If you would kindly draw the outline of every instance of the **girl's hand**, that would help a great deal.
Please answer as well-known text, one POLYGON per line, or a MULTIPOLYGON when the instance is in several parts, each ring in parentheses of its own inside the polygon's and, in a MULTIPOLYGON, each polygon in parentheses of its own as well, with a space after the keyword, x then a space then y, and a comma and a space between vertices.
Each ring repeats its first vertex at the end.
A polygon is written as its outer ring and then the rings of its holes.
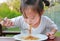
POLYGON ((55 38, 54 33, 55 32, 47 32, 46 35, 47 35, 49 39, 54 39, 55 38))
POLYGON ((2 25, 8 27, 15 25, 14 24, 11 20, 6 17, 7 18, 4 18, 3 22, 2 20, 2 25))

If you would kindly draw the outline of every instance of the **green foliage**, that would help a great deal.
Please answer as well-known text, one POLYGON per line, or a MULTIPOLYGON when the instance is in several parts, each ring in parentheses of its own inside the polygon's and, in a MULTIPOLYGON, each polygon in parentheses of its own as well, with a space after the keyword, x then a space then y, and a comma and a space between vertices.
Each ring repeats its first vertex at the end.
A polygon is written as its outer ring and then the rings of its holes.
POLYGON ((54 35, 60 37, 60 32, 58 32, 54 35))
POLYGON ((15 7, 14 8, 15 10, 19 12, 20 4, 20 0, 7 0, 8 7, 9 6, 15 7))
POLYGON ((0 5, 0 17, 2 18, 6 17, 11 18, 21 15, 20 13, 15 10, 11 11, 6 3, 4 3, 0 5))
POLYGON ((8 18, 12 18, 16 17, 20 15, 20 13, 14 11, 10 11, 7 16, 8 18))

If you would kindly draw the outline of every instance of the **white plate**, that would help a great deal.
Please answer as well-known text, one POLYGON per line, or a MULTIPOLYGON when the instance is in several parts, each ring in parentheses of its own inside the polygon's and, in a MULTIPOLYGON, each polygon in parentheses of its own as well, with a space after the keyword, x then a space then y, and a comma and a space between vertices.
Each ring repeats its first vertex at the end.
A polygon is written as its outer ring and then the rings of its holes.
MULTIPOLYGON (((34 41, 42 41, 47 39, 49 38, 45 35, 41 34, 33 34, 32 36, 40 38, 39 40, 31 40, 34 41)), ((30 40, 25 40, 20 38, 28 35, 26 34, 19 34, 12 37, 16 40, 17 40, 21 41, 19 40, 24 41, 32 41, 30 40)))

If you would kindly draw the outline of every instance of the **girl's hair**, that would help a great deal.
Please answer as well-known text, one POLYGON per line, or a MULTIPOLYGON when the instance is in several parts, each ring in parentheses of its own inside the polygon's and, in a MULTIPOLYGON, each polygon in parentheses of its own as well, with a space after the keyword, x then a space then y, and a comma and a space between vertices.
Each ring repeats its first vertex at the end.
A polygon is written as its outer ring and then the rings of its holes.
POLYGON ((21 1, 21 6, 24 6, 26 4, 31 5, 35 5, 33 4, 38 5, 35 3, 37 3, 41 6, 42 6, 42 2, 44 2, 45 6, 49 6, 50 5, 49 1, 45 0, 21 0, 22 2, 21 1))
POLYGON ((49 6, 50 4, 50 2, 46 0, 42 0, 45 4, 45 6, 49 6))
POLYGON ((44 5, 45 3, 45 6, 49 6, 51 4, 46 0, 26 0, 25 3, 22 4, 20 8, 21 12, 23 12, 22 9, 24 9, 28 7, 29 6, 33 7, 41 16, 41 13, 44 9, 44 5), (42 3, 44 2, 44 4, 42 3))

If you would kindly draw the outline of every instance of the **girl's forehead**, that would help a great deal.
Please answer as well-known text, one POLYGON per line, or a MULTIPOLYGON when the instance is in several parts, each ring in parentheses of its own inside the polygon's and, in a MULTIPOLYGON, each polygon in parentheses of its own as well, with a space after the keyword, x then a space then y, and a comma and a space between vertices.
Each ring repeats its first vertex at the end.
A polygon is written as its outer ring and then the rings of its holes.
POLYGON ((34 9, 35 7, 36 6, 29 5, 27 6, 25 6, 24 9, 34 9))
POLYGON ((35 11, 37 9, 33 6, 29 6, 25 8, 25 11, 35 11))

